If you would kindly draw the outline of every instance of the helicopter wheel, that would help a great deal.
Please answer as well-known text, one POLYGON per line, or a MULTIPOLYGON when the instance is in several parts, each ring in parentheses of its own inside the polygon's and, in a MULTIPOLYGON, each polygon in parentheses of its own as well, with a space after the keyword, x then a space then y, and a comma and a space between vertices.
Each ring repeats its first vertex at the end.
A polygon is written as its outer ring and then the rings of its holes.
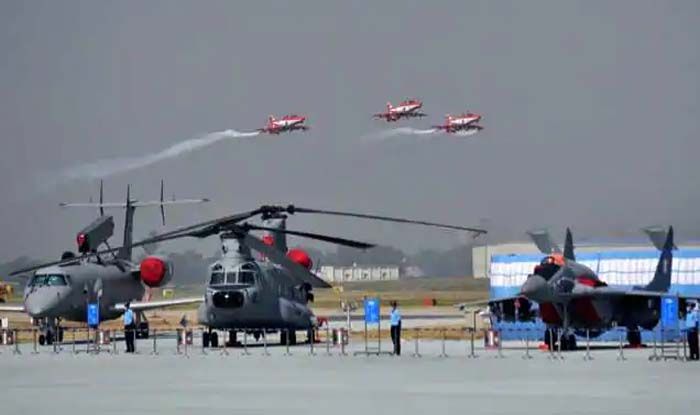
POLYGON ((204 348, 208 348, 210 345, 210 333, 208 332, 203 332, 202 337, 202 345, 204 348))
POLYGON ((44 334, 40 334, 38 338, 39 345, 44 346, 46 343, 46 338, 44 334))
POLYGON ((218 333, 216 332, 212 332, 209 337, 210 337, 210 346, 213 348, 218 348, 218 333))

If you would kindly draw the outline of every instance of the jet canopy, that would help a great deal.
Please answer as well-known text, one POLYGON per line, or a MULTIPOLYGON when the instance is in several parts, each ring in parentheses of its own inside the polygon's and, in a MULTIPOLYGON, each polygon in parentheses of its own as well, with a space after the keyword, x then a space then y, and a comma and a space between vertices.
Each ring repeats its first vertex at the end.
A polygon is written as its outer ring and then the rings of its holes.
POLYGON ((539 265, 536 266, 533 273, 542 277, 546 280, 551 279, 560 269, 565 263, 564 257, 560 254, 552 254, 542 259, 539 265))

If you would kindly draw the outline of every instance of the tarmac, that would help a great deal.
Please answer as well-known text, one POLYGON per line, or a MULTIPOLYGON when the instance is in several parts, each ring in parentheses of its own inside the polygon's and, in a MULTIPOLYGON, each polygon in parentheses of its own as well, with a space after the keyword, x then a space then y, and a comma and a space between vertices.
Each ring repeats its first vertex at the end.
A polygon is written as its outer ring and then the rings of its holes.
MULTIPOLYGON (((274 414, 427 414, 469 412, 480 414, 634 414, 691 413, 700 404, 700 363, 673 361, 649 361, 651 349, 623 350, 625 360, 618 360, 619 351, 614 348, 595 349, 591 353, 593 360, 585 361, 583 351, 563 353, 563 360, 552 359, 548 352, 530 350, 531 359, 525 359, 525 350, 520 343, 505 344, 501 359, 496 351, 476 347, 477 358, 469 358, 469 343, 462 341, 447 341, 443 353, 441 341, 422 341, 419 345, 420 358, 412 356, 415 350, 413 341, 403 343, 402 357, 352 355, 364 350, 364 342, 355 342, 344 357, 338 347, 330 347, 328 356, 325 344, 316 344, 312 356, 308 345, 293 346, 287 356, 285 346, 271 346, 266 349, 259 345, 243 349, 209 350, 205 355, 197 345, 177 353, 174 337, 159 340, 158 355, 151 355, 152 340, 138 340, 136 355, 124 354, 124 342, 119 342, 116 353, 87 354, 85 345, 77 345, 75 355, 68 344, 57 355, 46 345, 33 355, 31 343, 20 345, 21 355, 14 354, 12 346, 0 346, 0 398, 2 413, 15 414, 55 413, 86 414, 106 413, 133 414, 274 414)), ((388 351, 386 341, 381 348, 388 351)))

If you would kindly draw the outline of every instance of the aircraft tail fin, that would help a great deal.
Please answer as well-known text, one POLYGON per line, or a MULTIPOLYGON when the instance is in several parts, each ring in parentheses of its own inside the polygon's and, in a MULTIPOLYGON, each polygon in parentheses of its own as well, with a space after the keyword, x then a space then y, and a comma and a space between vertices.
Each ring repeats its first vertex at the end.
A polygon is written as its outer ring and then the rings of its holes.
POLYGON ((667 292, 671 285, 672 265, 672 252, 674 248, 674 234, 673 227, 669 227, 656 270, 653 279, 644 288, 644 290, 662 292, 667 292))
MULTIPOLYGON (((664 245, 667 235, 666 229, 660 226, 649 226, 641 229, 650 239, 652 243, 658 250, 663 251, 664 245)), ((678 249, 674 244, 673 248, 674 250, 678 249)))
POLYGON ((563 254, 564 258, 568 260, 575 261, 575 255, 574 250, 573 239, 571 230, 567 226, 566 232, 566 236, 563 254))
POLYGON ((560 248, 553 242, 549 234, 549 232, 545 229, 539 229, 528 231, 527 233, 533 241, 537 247, 543 254, 548 255, 552 253, 556 253, 561 252, 560 248))
POLYGON ((393 107, 392 103, 388 101, 386 104, 386 107, 388 111, 389 111, 394 108, 393 107))

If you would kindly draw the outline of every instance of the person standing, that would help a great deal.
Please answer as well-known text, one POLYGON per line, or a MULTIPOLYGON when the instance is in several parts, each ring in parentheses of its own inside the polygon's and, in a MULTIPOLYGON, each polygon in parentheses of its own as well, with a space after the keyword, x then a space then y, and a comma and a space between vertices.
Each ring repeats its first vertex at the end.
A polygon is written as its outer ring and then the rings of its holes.
POLYGON ((124 331, 125 335, 126 349, 126 353, 134 353, 135 351, 134 338, 135 340, 135 332, 136 328, 134 314, 133 310, 131 310, 129 301, 125 305, 125 311, 123 315, 124 331))
POLYGON ((690 360, 700 360, 700 354, 698 340, 698 326, 699 320, 698 311, 694 302, 688 304, 685 320, 685 327, 687 336, 687 340, 690 352, 690 360))
POLYGON ((393 354, 400 357, 401 351, 401 338, 400 340, 401 332, 401 315, 398 309, 398 305, 396 301, 392 301, 391 304, 392 308, 390 316, 391 324, 391 337, 393 345, 393 354))

